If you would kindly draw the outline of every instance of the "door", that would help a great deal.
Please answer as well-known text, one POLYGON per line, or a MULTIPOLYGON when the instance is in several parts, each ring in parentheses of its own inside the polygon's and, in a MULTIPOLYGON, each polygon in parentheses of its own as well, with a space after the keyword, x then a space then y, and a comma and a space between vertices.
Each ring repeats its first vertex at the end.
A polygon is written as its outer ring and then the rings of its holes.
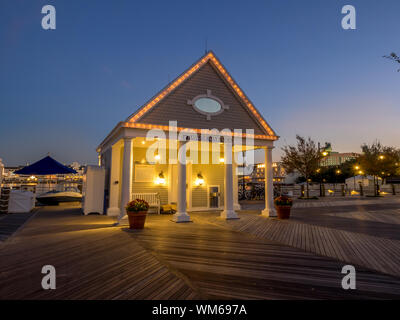
POLYGON ((209 186, 208 190, 209 190, 208 194, 209 204, 209 208, 219 208, 220 204, 220 193, 219 186, 209 186))

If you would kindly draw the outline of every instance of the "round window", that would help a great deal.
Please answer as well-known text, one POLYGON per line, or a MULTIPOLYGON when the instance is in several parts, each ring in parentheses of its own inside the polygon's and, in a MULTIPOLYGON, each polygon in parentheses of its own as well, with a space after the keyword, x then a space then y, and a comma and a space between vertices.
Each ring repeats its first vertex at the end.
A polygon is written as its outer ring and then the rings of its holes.
POLYGON ((196 108, 205 113, 211 113, 211 114, 219 112, 222 108, 221 104, 217 101, 211 98, 205 97, 204 98, 200 98, 196 100, 194 104, 196 108))

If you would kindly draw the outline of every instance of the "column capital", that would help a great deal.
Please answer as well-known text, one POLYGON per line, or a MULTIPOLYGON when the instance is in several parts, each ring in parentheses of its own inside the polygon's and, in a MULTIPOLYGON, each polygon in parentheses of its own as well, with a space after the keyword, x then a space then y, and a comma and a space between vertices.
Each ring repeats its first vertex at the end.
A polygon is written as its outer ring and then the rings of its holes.
POLYGON ((266 150, 271 150, 275 148, 275 146, 263 146, 262 148, 266 150))

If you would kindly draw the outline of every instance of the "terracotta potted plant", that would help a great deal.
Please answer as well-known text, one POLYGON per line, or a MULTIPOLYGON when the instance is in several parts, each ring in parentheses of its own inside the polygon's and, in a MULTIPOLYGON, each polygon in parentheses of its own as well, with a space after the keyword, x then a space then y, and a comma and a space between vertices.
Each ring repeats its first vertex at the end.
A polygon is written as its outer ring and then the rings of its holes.
POLYGON ((277 210, 277 213, 278 219, 289 219, 290 215, 290 211, 293 203, 292 199, 286 196, 280 196, 276 198, 275 197, 274 203, 277 210))
POLYGON ((135 200, 129 202, 126 206, 126 212, 128 216, 129 222, 129 228, 132 229, 143 229, 144 227, 148 209, 149 209, 149 204, 144 200, 139 199, 135 199, 135 200))

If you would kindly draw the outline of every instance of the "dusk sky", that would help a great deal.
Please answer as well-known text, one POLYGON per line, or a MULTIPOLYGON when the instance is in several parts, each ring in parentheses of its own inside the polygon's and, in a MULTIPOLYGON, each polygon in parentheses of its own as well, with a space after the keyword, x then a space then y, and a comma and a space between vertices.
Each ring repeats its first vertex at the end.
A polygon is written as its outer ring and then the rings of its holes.
POLYGON ((124 120, 147 100, 204 54, 206 37, 209 48, 214 52, 280 137, 273 160, 279 160, 282 145, 294 142, 296 134, 310 136, 316 141, 332 143, 334 150, 342 152, 359 152, 361 143, 371 143, 377 138, 384 144, 400 147, 400 74, 397 70, 400 65, 381 57, 394 51, 400 54, 400 0, 368 1, 309 0, 239 1, 90 1, 86 0, 36 1, 0 0, 0 157, 7 166, 31 163, 45 156, 48 152, 61 162, 97 163, 96 147, 119 121, 124 120), (357 14, 357 30, 343 30, 341 26, 341 7, 347 4, 355 6, 357 14), (56 9, 56 30, 45 30, 41 28, 42 5, 53 4, 56 9))

